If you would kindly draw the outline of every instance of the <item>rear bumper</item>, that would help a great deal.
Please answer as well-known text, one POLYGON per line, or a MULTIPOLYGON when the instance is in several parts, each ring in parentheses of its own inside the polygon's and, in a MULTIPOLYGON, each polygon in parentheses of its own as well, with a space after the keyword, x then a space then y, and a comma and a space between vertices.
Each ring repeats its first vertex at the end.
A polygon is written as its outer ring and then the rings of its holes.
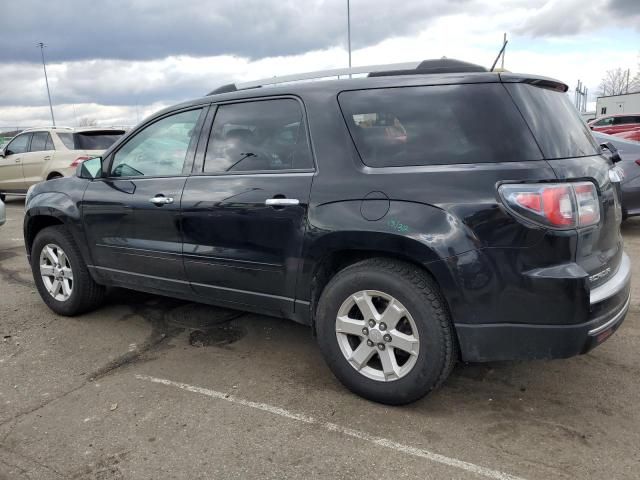
POLYGON ((463 361, 478 362, 513 360, 565 358, 586 353, 610 337, 623 322, 630 304, 630 286, 631 274, 630 261, 627 255, 623 254, 619 269, 616 274, 605 283, 590 292, 589 316, 584 322, 565 325, 511 324, 455 324, 463 361))

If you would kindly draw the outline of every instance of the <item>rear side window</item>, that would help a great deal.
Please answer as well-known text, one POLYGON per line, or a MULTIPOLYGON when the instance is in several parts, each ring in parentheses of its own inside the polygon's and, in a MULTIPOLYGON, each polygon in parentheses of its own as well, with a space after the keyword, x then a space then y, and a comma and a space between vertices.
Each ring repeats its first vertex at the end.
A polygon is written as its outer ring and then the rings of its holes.
POLYGON ((288 98, 270 100, 254 101, 219 106, 213 124, 204 163, 204 172, 209 173, 259 171, 274 171, 308 169, 313 166, 302 110, 298 101, 288 98))
POLYGON ((497 83, 485 84, 475 84, 390 88, 342 92, 339 96, 339 103, 364 164, 373 167, 436 165, 538 160, 543 157, 524 121, 503 86, 497 83))
POLYGON ((60 140, 61 140, 65 147, 71 150, 74 150, 74 141, 73 134, 68 132, 57 132, 57 134, 60 140))
POLYGON ((588 156, 600 154, 600 150, 588 127, 581 119, 579 114, 565 93, 522 83, 505 84, 534 134, 541 148, 546 159, 553 159, 588 156))
POLYGON ((615 117, 614 119, 614 123, 615 125, 620 124, 629 124, 638 123, 638 118, 633 116, 624 116, 620 117, 615 117))

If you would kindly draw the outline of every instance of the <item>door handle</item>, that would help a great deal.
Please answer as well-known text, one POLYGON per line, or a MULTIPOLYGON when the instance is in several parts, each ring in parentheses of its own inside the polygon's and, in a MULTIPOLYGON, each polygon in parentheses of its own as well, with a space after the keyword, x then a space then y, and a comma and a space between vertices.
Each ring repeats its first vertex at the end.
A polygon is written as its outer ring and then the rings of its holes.
POLYGON ((148 200, 152 203, 157 206, 161 206, 167 204, 172 204, 174 201, 173 197, 166 197, 162 195, 157 195, 148 200))
POLYGON ((265 205, 270 206, 290 206, 299 205, 300 203, 301 202, 297 199, 287 198, 270 198, 265 201, 265 205))
POLYGON ((21 159, 22 158, 16 158, 15 161, 16 163, 20 163, 21 159))
POLYGON ((51 156, 47 156, 43 157, 43 160, 47 161, 51 159, 51 156))

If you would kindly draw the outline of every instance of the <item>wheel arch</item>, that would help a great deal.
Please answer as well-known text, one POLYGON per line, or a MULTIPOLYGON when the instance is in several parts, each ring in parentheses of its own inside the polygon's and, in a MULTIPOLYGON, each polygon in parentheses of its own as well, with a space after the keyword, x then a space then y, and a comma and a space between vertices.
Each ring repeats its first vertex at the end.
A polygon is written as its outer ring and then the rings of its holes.
MULTIPOLYGON (((306 265, 299 286, 309 286, 307 291, 298 291, 299 298, 309 299, 309 320, 315 335, 315 314, 318 301, 324 289, 334 275, 350 265, 369 258, 387 258, 410 264, 420 269, 432 278, 440 290, 449 311, 450 296, 448 293, 457 289, 457 283, 453 274, 446 261, 439 256, 434 249, 416 240, 395 234, 371 232, 362 232, 362 241, 353 241, 357 237, 351 231, 343 241, 339 241, 335 238, 327 239, 310 249, 308 258, 312 259, 310 264, 306 265)), ((335 233, 340 238, 343 234, 335 233)))

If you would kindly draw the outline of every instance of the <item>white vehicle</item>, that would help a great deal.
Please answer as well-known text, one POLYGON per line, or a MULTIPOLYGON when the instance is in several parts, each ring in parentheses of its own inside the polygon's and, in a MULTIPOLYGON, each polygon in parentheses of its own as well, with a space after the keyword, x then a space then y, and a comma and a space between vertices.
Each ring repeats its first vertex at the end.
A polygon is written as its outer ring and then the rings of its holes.
POLYGON ((8 194, 24 196, 30 186, 43 181, 73 175, 78 164, 89 158, 98 156, 125 133, 124 129, 89 127, 78 128, 62 127, 45 127, 25 130, 13 138, 0 152, 0 200, 8 194))

